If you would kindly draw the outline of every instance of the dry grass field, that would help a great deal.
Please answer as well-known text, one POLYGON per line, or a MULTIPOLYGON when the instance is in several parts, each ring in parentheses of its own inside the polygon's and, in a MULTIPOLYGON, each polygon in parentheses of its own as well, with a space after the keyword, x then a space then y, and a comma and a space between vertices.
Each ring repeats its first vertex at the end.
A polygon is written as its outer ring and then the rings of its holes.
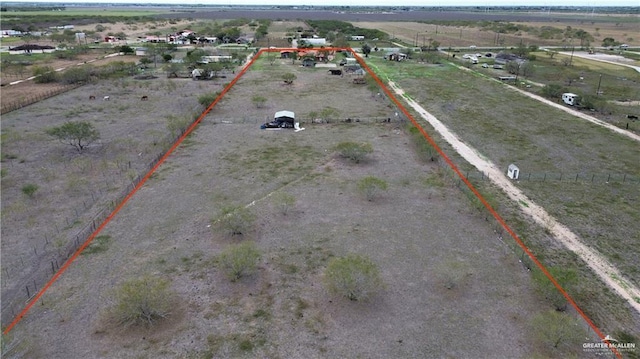
MULTIPOLYGON (((536 352, 555 357, 583 354, 579 346, 557 351, 539 344, 532 335, 531 316, 549 307, 535 294, 527 271, 482 216, 469 206, 468 199, 442 177, 438 164, 422 162, 414 152, 403 123, 371 121, 392 115, 395 110, 364 88, 320 69, 305 69, 286 62, 271 64, 263 60, 245 75, 101 233, 106 239, 101 250, 80 257, 11 333, 19 344, 15 351, 32 358, 65 357, 211 358, 268 357, 294 358, 357 357, 380 358, 429 356, 484 357, 526 357, 536 352), (151 329, 135 328, 121 331, 103 315, 112 302, 113 289, 125 280, 145 273, 168 277, 178 298, 169 318, 151 329), (322 273, 328 259, 350 253, 367 255, 380 267, 386 288, 368 302, 353 302, 328 294, 322 285, 322 273), (221 273, 215 258, 226 245, 238 241, 255 241, 262 254, 257 274, 232 284, 221 273), (261 121, 283 107, 303 116, 334 107, 335 120, 328 124, 304 123, 304 132, 259 130, 261 121), (258 216, 251 230, 239 238, 224 236, 213 222, 227 205, 248 206, 258 216), (368 142, 375 150, 365 162, 355 165, 336 155, 333 146, 344 141, 368 142), (370 174, 389 182, 389 190, 371 202, 359 196, 354 183, 370 174), (295 204, 286 216, 278 210, 274 198, 280 192, 294 196, 295 204), (259 109, 246 100, 259 93, 268 97, 267 106, 259 109), (292 71, 298 77, 290 87, 282 84, 279 74, 292 71), (337 120, 349 117, 361 121, 346 123, 337 120)), ((39 151, 97 161, 110 153, 105 148, 117 138, 130 138, 137 146, 122 153, 132 157, 149 142, 150 125, 161 128, 163 113, 178 102, 158 98, 165 91, 153 81, 143 90, 134 85, 111 93, 121 102, 117 117, 100 114, 104 142, 85 155, 73 154, 70 149, 38 136, 39 151), (144 112, 131 101, 143 92, 159 99, 144 112)), ((51 122, 20 120, 58 104, 70 104, 84 97, 85 87, 12 113, 4 121, 16 133, 39 133, 51 122)), ((3 178, 3 188, 17 192, 29 169, 52 164, 43 156, 31 155, 25 146, 3 142, 3 151, 8 148, 27 160, 3 178), (4 184, 13 177, 13 185, 4 184)), ((45 189, 37 203, 24 203, 27 212, 43 206, 61 212, 83 196, 69 193, 54 201, 49 191, 55 187, 33 177, 45 189)), ((4 220, 2 244, 29 241, 33 238, 4 220)), ((76 118, 96 121, 96 108, 76 114, 76 118)), ((22 200, 16 196, 3 199, 3 207, 22 200)), ((33 230, 49 226, 37 220, 33 230)), ((197 91, 181 86, 182 93, 197 91)), ((12 248, 3 249, 4 257, 12 248)))
MULTIPOLYGON (((262 59, 255 64, 102 231, 87 252, 79 257, 3 341, 9 344, 8 358, 301 358, 486 357, 529 358, 535 355, 552 358, 587 357, 580 344, 599 340, 576 324, 577 342, 556 348, 543 340, 532 318, 552 307, 536 290, 529 271, 468 194, 456 187, 440 162, 425 162, 416 151, 407 123, 396 118, 396 107, 367 87, 354 84, 349 76, 330 76, 324 68, 307 69, 287 61, 262 59), (112 322, 106 310, 114 304, 114 291, 125 281, 146 274, 167 278, 174 294, 170 316, 155 326, 124 329, 112 322), (353 302, 330 294, 323 285, 323 273, 330 259, 352 253, 367 255, 380 268, 386 287, 367 302, 353 302), (255 242, 261 254, 256 274, 232 283, 223 275, 218 256, 228 245, 240 242, 255 242), (219 224, 229 206, 248 208, 257 218, 244 235, 226 236, 219 224), (294 111, 306 130, 261 130, 259 126, 281 109, 294 111), (358 165, 338 156, 334 146, 345 141, 370 143, 375 151, 358 165), (390 188, 370 202, 358 193, 357 182, 368 175, 386 180, 390 188), (296 199, 285 215, 277 201, 283 193, 296 199), (290 86, 282 84, 285 72, 298 76, 290 86), (318 115, 331 118, 329 123, 310 123, 318 115), (252 99, 265 96, 267 102, 259 107, 252 99)), ((77 232, 97 227, 91 220, 98 212, 111 210, 114 202, 169 147, 177 126, 191 122, 202 110, 197 96, 219 92, 231 78, 199 81, 159 78, 149 80, 119 79, 90 84, 2 116, 2 326, 63 262, 69 248, 77 248, 77 232), (44 130, 70 120, 89 121, 101 131, 101 140, 81 154, 47 136, 44 130), (24 195, 26 184, 38 185, 35 196, 24 195), (110 96, 110 101, 88 101, 88 95, 110 96)), ((532 170, 594 173, 602 169, 638 175, 634 146, 533 103, 522 103, 524 116, 562 118, 562 126, 537 120, 524 125, 512 120, 513 108, 494 95, 507 91, 479 76, 453 73, 448 66, 418 64, 383 64, 372 61, 386 74, 492 160, 504 167, 515 158, 532 170), (555 141, 554 135, 580 128, 569 149, 555 141), (467 120, 482 113, 480 120, 467 120)), ((633 243, 637 238, 637 191, 626 185, 592 188, 595 200, 585 197, 582 186, 530 183, 521 183, 523 189, 610 258, 636 283, 639 279, 633 243)), ((443 46, 495 46, 496 34, 471 28, 407 22, 353 21, 354 25, 384 30, 403 43, 419 45, 435 39, 443 46)), ((640 321, 613 293, 603 290, 582 265, 576 268, 584 286, 571 292, 608 334, 618 330, 634 334, 640 321)), ((536 251, 549 266, 571 265, 576 259, 516 213, 518 204, 500 203, 499 208, 532 246, 548 246, 550 252, 536 251)), ((597 34, 594 46, 607 36, 638 46, 638 22, 577 21, 569 25, 597 34)), ((29 83, 2 89, 2 102, 44 90, 48 87, 29 83)), ((155 30, 149 25, 109 24, 109 31, 125 31, 136 37, 155 30)), ((269 29, 269 36, 280 37, 303 21, 276 19, 269 29)), ((504 46, 517 46, 521 41, 553 46, 524 33, 504 36, 504 46)), ((554 22, 526 22, 532 26, 568 26, 554 22)), ((170 26, 184 29, 197 23, 184 21, 170 26)), ((517 103, 519 97, 511 93, 501 96, 517 103)), ((495 191, 478 182, 484 194, 495 191)), ((491 202, 503 199, 496 193, 491 202)))
MULTIPOLYGON (((478 27, 440 25, 417 22, 379 22, 375 21, 369 22, 353 22, 355 26, 381 30, 409 45, 422 46, 429 43, 430 39, 438 41, 443 48, 472 46, 487 47, 512 47, 517 46, 521 43, 528 45, 534 44, 540 46, 563 46, 567 44, 558 39, 545 40, 526 32, 521 32, 517 34, 499 34, 499 38, 504 40, 503 44, 496 43, 497 35, 491 31, 481 31, 478 27)), ((610 20, 606 21, 599 18, 593 22, 575 20, 575 22, 556 22, 552 21, 546 22, 535 21, 527 22, 513 22, 517 24, 539 28, 545 26, 549 26, 564 29, 568 26, 578 29, 582 29, 593 35, 595 39, 591 46, 601 46, 603 38, 610 37, 632 46, 640 46, 640 23, 636 21, 615 22, 610 20)))

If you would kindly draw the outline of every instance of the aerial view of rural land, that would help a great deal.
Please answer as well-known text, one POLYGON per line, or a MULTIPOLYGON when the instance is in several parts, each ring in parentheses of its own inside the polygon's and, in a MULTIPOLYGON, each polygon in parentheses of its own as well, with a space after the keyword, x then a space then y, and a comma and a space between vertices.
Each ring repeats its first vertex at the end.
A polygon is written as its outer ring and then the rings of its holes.
POLYGON ((0 2, 1 212, 0 253, 1 357, 9 359, 210 359, 214 358, 329 359, 457 358, 461 359, 640 358, 640 4, 635 0, 550 2, 486 0, 418 1, 255 1, 59 2, 35 1, 0 2))

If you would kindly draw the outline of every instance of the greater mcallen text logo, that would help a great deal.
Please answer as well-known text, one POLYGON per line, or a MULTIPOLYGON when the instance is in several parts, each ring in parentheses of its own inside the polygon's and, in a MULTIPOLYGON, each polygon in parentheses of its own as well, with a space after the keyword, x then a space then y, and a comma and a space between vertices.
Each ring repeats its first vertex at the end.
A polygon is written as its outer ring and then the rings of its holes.
POLYGON ((583 350, 592 352, 601 351, 605 351, 609 352, 613 349, 615 349, 619 352, 633 352, 636 348, 636 343, 629 342, 623 343, 607 335, 601 342, 587 342, 583 343, 583 350))

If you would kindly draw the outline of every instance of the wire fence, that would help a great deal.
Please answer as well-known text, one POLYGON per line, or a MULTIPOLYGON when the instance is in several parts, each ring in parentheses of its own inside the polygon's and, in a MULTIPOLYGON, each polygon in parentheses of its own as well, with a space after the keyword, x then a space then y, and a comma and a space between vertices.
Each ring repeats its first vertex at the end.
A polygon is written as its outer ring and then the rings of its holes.
MULTIPOLYGON (((144 177, 159 161, 165 155, 166 151, 162 151, 143 167, 133 179, 113 195, 113 188, 117 183, 105 181, 105 188, 91 192, 91 200, 87 199, 83 200, 82 209, 75 208, 73 213, 64 219, 64 223, 60 224, 55 223, 50 226, 50 234, 44 233, 42 240, 32 246, 33 254, 16 256, 8 266, 3 263, 1 274, 2 278, 2 306, 0 319, 3 327, 9 324, 70 257, 78 250, 103 222, 140 182, 144 177), (91 211, 99 201, 103 205, 88 220, 84 220, 86 211, 91 211), (79 222, 84 222, 83 227, 71 234, 64 234, 79 222), (62 235, 64 240, 53 240, 62 235), (7 288, 13 279, 13 283, 7 288)), ((197 117, 177 132, 168 135, 160 142, 167 144, 167 149, 172 145, 183 135, 185 130, 195 121, 197 117)), ((121 174, 131 170, 131 162, 123 162, 118 164, 118 169, 121 174)))
MULTIPOLYGON (((613 183, 635 185, 640 184, 640 177, 627 174, 613 173, 573 173, 551 172, 523 173, 521 172, 515 181, 546 182, 550 182, 596 184, 608 184, 613 183)), ((482 181, 491 179, 488 175, 479 171, 468 171, 463 174, 470 180, 478 180, 482 181)))
MULTIPOLYGON (((540 271, 536 263, 504 227, 485 206, 476 195, 444 161, 438 161, 444 181, 451 185, 455 185, 469 201, 470 205, 479 216, 485 220, 492 230, 494 234, 493 238, 501 243, 512 253, 524 270, 531 272, 540 271)), ((578 183, 603 184, 613 183, 635 185, 640 184, 640 177, 621 174, 588 174, 582 173, 569 175, 561 173, 526 173, 519 176, 518 181, 559 182, 570 184, 578 183)), ((536 249, 532 243, 542 237, 553 235, 545 228, 543 233, 527 228, 527 225, 514 220, 509 225, 510 229, 515 232, 530 253, 535 256, 537 261, 545 256, 544 249, 536 249)), ((478 187, 485 180, 490 180, 490 177, 480 171, 470 171, 461 173, 473 183, 477 190, 483 192, 484 199, 498 212, 500 205, 490 195, 478 187)), ((569 288, 563 288, 576 300, 579 294, 569 288)), ((589 325, 589 330, 594 338, 599 337, 593 327, 589 325)), ((549 269, 549 262, 544 264, 549 269)), ((590 307, 581 309, 594 309, 590 307)))
POLYGON ((69 85, 64 85, 50 90, 45 92, 36 93, 30 96, 27 96, 18 100, 12 101, 3 102, 0 108, 0 114, 5 114, 12 111, 19 109, 32 104, 49 98, 58 95, 62 93, 67 92, 82 86, 82 84, 73 84, 69 85))
MULTIPOLYGON (((303 117, 294 119, 301 125, 324 124, 351 123, 376 123, 399 122, 405 121, 399 116, 395 118, 395 115, 392 117, 329 117, 319 116, 316 118, 303 117)), ((221 118, 212 117, 205 120, 209 123, 220 124, 252 124, 261 125, 273 121, 274 119, 268 116, 262 118, 254 117, 248 117, 221 118)))

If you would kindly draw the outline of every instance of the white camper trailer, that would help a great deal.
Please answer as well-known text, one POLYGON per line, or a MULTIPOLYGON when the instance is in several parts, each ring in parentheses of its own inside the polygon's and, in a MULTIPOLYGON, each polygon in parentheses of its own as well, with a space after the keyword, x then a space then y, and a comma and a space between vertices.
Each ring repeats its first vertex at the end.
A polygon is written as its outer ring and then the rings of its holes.
POLYGON ((562 99, 564 103, 572 106, 575 105, 579 96, 573 93, 563 93, 562 95, 562 99))

